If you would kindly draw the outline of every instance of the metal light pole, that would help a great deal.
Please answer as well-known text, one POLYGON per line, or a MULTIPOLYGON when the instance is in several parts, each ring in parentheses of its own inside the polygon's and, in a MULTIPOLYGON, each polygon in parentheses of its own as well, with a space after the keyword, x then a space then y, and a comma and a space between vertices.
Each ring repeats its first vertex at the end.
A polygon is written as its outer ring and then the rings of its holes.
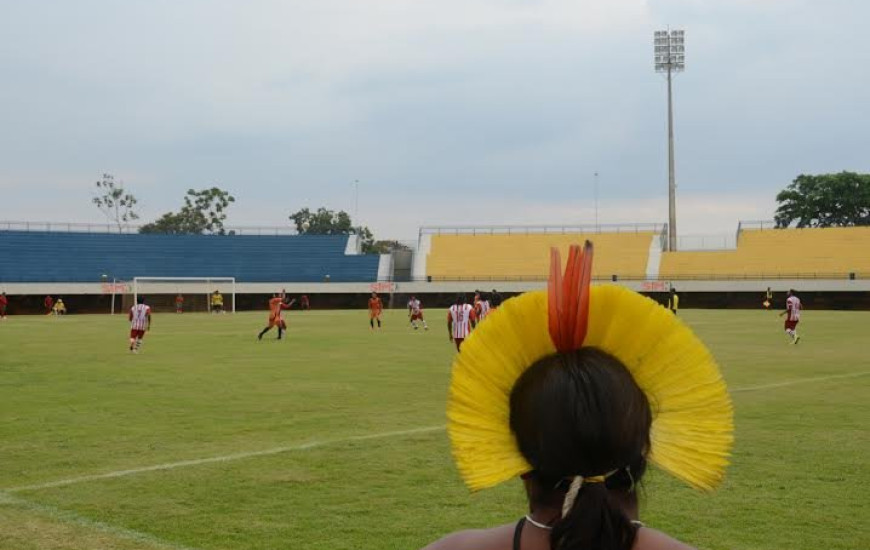
POLYGON ((677 251, 677 238, 675 200, 676 189, 675 176, 674 145, 673 116, 672 87, 672 78, 674 73, 685 71, 685 57, 684 30, 664 30, 654 32, 654 52, 655 70, 659 73, 666 73, 667 77, 668 127, 668 158, 669 180, 669 213, 668 236, 668 250, 677 251))

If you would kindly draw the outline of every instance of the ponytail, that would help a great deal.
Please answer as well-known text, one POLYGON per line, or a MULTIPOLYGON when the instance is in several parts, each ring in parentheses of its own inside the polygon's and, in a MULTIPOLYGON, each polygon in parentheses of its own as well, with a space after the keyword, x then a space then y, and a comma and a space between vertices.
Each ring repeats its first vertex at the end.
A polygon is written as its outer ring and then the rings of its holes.
POLYGON ((550 542, 552 550, 630 550, 634 542, 637 530, 612 497, 605 483, 584 483, 579 489, 572 505, 563 518, 554 525, 551 533, 550 542))

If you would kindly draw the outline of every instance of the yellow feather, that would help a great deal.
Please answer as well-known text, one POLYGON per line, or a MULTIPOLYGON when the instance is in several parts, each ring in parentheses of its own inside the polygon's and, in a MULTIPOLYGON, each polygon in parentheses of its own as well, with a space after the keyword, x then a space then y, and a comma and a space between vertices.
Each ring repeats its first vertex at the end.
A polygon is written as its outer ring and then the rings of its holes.
MULTIPOLYGON (((653 301, 621 286, 593 286, 590 301, 589 328, 584 345, 599 348, 613 355, 625 365, 647 396, 653 412, 650 459, 661 468, 694 487, 707 490, 715 488, 723 478, 733 440, 733 411, 730 397, 715 361, 703 343, 676 317, 653 301)), ((546 292, 540 291, 525 294, 507 301, 471 334, 454 362, 448 407, 448 428, 458 469, 471 490, 490 487, 527 471, 531 468, 519 452, 509 425, 509 398, 512 387, 521 374, 538 360, 556 352, 548 333, 546 292)))

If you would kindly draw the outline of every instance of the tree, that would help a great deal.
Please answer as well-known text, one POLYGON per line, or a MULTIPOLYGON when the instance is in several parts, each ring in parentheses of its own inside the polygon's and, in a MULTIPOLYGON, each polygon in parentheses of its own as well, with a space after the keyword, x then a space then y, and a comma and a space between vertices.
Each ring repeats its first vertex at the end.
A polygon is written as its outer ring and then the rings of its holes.
POLYGON ((800 227, 866 226, 870 224, 870 175, 844 171, 836 174, 800 175, 787 187, 776 195, 776 199, 779 204, 775 216, 776 226, 782 228, 792 226, 800 227))
POLYGON ((338 212, 321 207, 313 213, 307 206, 288 216, 294 223, 299 234, 320 235, 353 234, 359 235, 362 252, 366 254, 379 253, 380 248, 376 247, 374 237, 370 229, 364 226, 354 226, 348 213, 342 210, 338 212))
POLYGON ((97 196, 93 197, 92 201, 107 219, 118 226, 119 233, 123 231, 129 222, 140 218, 133 208, 139 202, 131 193, 127 193, 122 182, 116 184, 111 174, 103 174, 102 179, 96 182, 97 196))
POLYGON ((196 191, 190 188, 184 198, 184 204, 178 213, 170 212, 166 213, 155 221, 140 228, 140 233, 185 234, 202 234, 225 235, 226 231, 223 223, 227 216, 226 212, 230 204, 235 202, 235 198, 227 192, 216 187, 196 191))

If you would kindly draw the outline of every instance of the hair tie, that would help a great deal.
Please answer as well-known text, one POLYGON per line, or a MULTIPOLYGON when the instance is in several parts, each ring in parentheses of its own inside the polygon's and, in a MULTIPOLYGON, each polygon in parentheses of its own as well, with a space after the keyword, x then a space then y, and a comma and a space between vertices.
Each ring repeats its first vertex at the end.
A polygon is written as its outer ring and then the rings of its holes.
POLYGON ((566 517, 572 508, 578 493, 583 484, 584 480, 583 476, 575 476, 573 479, 563 502, 562 513, 562 518, 566 517))

